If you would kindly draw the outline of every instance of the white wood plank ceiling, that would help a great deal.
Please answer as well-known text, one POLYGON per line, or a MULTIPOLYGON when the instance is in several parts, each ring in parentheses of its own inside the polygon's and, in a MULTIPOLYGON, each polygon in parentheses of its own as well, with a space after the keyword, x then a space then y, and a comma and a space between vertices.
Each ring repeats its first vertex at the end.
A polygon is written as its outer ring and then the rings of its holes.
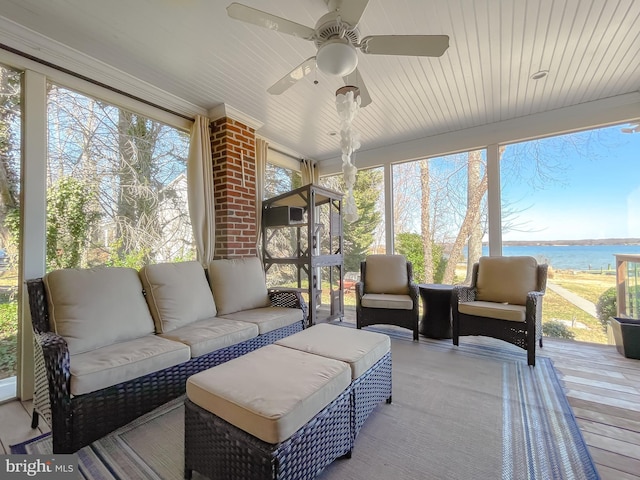
MULTIPOLYGON (((449 34, 451 46, 440 59, 359 54, 359 67, 374 102, 360 112, 357 123, 365 150, 468 129, 638 91, 640 87, 640 0, 370 0, 359 27, 361 35, 390 34, 449 34), (548 69, 549 75, 541 80, 531 80, 532 73, 548 69)), ((339 153, 338 137, 328 135, 339 127, 334 102, 335 90, 342 85, 341 79, 314 72, 279 96, 268 95, 267 88, 308 57, 316 54, 314 43, 228 18, 225 8, 231 0, 13 0, 0 0, 0 13, 6 25, 16 23, 163 90, 206 111, 223 103, 264 123, 258 133, 304 156, 320 160, 334 157, 339 153)), ((244 0, 245 4, 311 27, 328 10, 324 0, 244 0)), ((1 42, 33 54, 48 55, 36 34, 28 42, 0 33, 1 42)), ((53 59, 64 65, 65 58, 53 59)))

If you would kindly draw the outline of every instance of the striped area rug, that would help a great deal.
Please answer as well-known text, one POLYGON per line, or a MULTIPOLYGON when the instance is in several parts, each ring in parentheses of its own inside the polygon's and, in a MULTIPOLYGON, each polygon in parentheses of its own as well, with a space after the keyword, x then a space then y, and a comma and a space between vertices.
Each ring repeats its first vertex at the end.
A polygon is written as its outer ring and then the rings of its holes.
MULTIPOLYGON (((552 364, 548 358, 538 356, 536 368, 526 366, 526 353, 503 342, 484 339, 479 343, 465 343, 455 348, 450 342, 424 339, 414 342, 402 335, 386 331, 392 336, 393 378, 393 403, 380 405, 369 418, 357 438, 352 458, 336 461, 319 475, 320 480, 421 479, 514 479, 595 479, 599 478, 552 364)), ((82 477, 88 479, 147 479, 178 480, 183 478, 183 414, 182 399, 178 399, 146 415, 80 451, 79 464, 82 477)), ((51 453, 51 443, 48 435, 12 447, 13 453, 51 453)))

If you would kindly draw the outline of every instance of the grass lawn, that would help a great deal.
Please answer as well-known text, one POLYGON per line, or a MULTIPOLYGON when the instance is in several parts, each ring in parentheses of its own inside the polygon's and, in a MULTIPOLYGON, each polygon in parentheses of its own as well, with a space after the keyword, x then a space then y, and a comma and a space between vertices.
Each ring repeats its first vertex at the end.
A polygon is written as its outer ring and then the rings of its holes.
POLYGON ((552 272, 549 281, 561 286, 582 297, 596 304, 601 294, 609 288, 615 287, 616 281, 615 274, 605 274, 597 272, 591 273, 560 270, 552 272))
MULTIPOLYGON (((546 291, 543 306, 543 322, 554 320, 560 320, 575 334, 575 340, 597 343, 607 343, 607 335, 599 319, 593 317, 549 289, 546 291)), ((596 304, 600 296, 608 289, 615 286, 615 275, 597 272, 578 272, 563 270, 551 271, 547 282, 552 282, 596 304)))
POLYGON ((16 375, 17 343, 17 303, 16 299, 12 299, 9 293, 10 289, 14 289, 18 281, 16 271, 5 271, 0 274, 0 314, 0 379, 10 377, 16 375))

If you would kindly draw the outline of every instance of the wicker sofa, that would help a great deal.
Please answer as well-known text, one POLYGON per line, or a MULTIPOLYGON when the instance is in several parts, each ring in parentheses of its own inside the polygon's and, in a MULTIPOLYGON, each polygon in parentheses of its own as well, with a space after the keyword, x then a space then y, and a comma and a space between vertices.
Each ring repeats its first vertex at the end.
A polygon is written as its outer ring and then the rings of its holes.
POLYGON ((94 269, 67 269, 54 271, 41 278, 27 281, 35 344, 36 387, 32 427, 37 427, 39 414, 51 424, 54 453, 72 453, 141 415, 184 393, 187 378, 193 374, 237 357, 303 329, 306 321, 306 306, 298 292, 283 290, 267 291, 261 263, 257 258, 212 261, 207 271, 197 262, 169 263, 145 266, 139 272, 130 268, 103 267, 94 269))

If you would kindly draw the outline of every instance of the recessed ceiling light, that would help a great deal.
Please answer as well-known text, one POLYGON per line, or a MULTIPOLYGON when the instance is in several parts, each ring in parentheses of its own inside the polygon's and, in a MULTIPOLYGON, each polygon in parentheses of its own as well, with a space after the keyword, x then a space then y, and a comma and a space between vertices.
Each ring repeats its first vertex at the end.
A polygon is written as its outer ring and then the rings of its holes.
POLYGON ((541 70, 531 75, 530 79, 534 80, 538 80, 544 78, 548 75, 549 71, 547 70, 541 70))

